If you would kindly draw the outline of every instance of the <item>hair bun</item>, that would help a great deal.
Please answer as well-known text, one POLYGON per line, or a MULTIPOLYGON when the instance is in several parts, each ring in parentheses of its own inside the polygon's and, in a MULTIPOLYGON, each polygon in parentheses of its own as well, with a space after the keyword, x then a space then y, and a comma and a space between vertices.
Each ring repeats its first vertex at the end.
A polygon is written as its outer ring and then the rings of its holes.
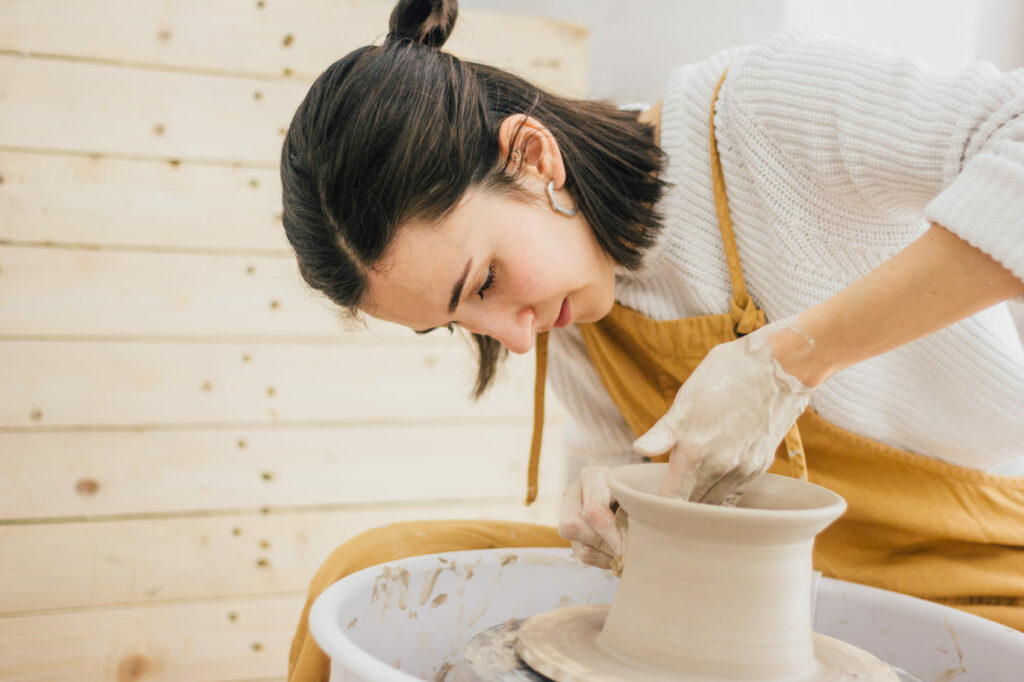
POLYGON ((389 40, 409 39, 425 46, 439 48, 446 42, 454 27, 458 11, 458 0, 400 0, 392 12, 389 22, 389 40))

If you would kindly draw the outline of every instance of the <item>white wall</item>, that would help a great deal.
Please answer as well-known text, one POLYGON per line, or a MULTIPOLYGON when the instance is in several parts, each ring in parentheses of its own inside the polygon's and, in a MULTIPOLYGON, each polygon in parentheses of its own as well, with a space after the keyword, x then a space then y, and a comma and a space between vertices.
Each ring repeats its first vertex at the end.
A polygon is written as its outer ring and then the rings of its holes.
POLYGON ((799 25, 920 57, 934 69, 956 72, 975 59, 986 59, 1005 69, 1024 66, 1024 3, 1017 0, 629 0, 463 0, 466 7, 545 15, 585 26, 590 30, 590 79, 592 95, 620 101, 657 101, 669 72, 678 65, 700 59, 723 47, 759 41, 783 28, 799 25))

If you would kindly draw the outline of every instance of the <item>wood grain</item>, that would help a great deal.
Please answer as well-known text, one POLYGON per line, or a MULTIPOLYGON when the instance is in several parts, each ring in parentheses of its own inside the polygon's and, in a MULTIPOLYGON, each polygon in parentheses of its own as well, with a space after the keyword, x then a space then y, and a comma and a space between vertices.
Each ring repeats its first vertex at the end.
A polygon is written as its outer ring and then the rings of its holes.
POLYGON ((0 54, 0 147, 20 149, 184 159, 261 165, 271 169, 278 163, 282 141, 293 114, 308 88, 306 83, 163 71, 75 61, 32 59, 0 54))
POLYGON ((0 613, 25 612, 115 604, 268 594, 304 590, 322 561, 338 544, 370 528, 401 521, 462 518, 495 519, 557 524, 558 493, 548 494, 528 509, 523 504, 524 493, 511 498, 377 506, 343 510, 254 513, 204 517, 121 520, 0 526, 0 613))
POLYGON ((0 618, 0 679, 24 682, 77 682, 97 680, 123 682, 218 682, 258 679, 286 675, 288 647, 304 601, 302 592, 256 599, 222 599, 206 603, 116 608, 77 613, 60 613, 0 618))
MULTIPOLYGON (((294 257, 215 254, 148 253, 9 246, 0 248, 0 335, 163 336, 206 337, 315 336, 330 338, 347 334, 334 304, 314 292, 301 280, 294 257)), ((404 339, 412 343, 417 338, 406 329, 404 339)))
MULTIPOLYGON (((0 518, 11 520, 245 510, 291 508, 308 506, 410 503, 457 499, 478 501, 524 496, 531 425, 525 418, 517 423, 354 425, 346 427, 256 429, 251 428, 165 431, 0 433, 0 518)), ((565 477, 559 418, 547 422, 540 480, 542 493, 558 493, 564 488, 565 477)))
MULTIPOLYGON (((179 0, 173 3, 153 3, 113 0, 97 3, 56 0, 41 3, 30 0, 6 0, 0 8, 0 49, 201 71, 215 70, 311 81, 331 63, 356 47, 382 41, 393 3, 367 0, 295 0, 291 2, 210 0, 179 0)), ((455 31, 444 49, 464 57, 493 63, 527 75, 543 87, 582 96, 586 90, 588 60, 586 30, 579 26, 543 18, 469 8, 461 8, 455 31)))
POLYGON ((245 168, 234 165, 208 165, 176 161, 145 161, 9 151, 0 152, 0 241, 145 248, 159 250, 192 250, 291 256, 281 221, 281 192, 278 171, 270 168, 245 168))
POLYGON ((467 398, 474 370, 468 349, 451 346, 419 348, 399 346, 275 343, 99 342, 27 341, 0 341, 0 423, 6 427, 63 428, 85 425, 143 428, 149 425, 222 425, 233 426, 283 424, 340 425, 369 419, 384 424, 440 419, 523 418, 531 414, 533 377, 531 356, 511 356, 503 380, 478 403, 467 398))

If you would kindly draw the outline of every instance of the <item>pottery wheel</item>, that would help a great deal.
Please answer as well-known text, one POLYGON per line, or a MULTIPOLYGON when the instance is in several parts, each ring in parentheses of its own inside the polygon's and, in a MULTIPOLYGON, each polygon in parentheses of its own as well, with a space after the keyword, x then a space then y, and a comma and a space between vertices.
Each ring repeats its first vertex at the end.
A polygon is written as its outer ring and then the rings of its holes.
MULTIPOLYGON (((610 653, 599 645, 598 638, 608 612, 608 605, 572 606, 536 615, 523 622, 519 628, 516 650, 520 657, 532 670, 558 682, 654 682, 714 682, 713 678, 682 676, 677 672, 645 666, 643 662, 626 660, 610 653)), ((855 680, 870 680, 880 682, 914 682, 916 678, 893 668, 866 652, 842 641, 814 633, 815 656, 819 666, 813 682, 843 682, 855 680)))
POLYGON ((483 631, 474 636, 466 645, 463 651, 463 659, 450 669, 444 678, 444 682, 551 682, 551 680, 531 670, 516 654, 516 642, 519 628, 526 619, 513 619, 483 631))

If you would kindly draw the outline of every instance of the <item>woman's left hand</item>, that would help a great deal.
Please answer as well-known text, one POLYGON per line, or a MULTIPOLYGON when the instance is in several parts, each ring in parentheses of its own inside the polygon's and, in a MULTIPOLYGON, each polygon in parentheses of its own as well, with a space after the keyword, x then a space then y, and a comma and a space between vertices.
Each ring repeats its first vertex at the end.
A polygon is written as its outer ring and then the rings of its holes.
POLYGON ((784 370, 772 353, 780 341, 791 347, 796 343, 810 347, 814 344, 795 327, 796 316, 771 324, 741 338, 715 347, 698 366, 679 390, 668 412, 650 429, 634 442, 634 450, 646 456, 657 456, 671 450, 669 467, 660 489, 661 495, 714 504, 735 504, 746 487, 770 466, 777 446, 806 406, 813 390, 784 370))

